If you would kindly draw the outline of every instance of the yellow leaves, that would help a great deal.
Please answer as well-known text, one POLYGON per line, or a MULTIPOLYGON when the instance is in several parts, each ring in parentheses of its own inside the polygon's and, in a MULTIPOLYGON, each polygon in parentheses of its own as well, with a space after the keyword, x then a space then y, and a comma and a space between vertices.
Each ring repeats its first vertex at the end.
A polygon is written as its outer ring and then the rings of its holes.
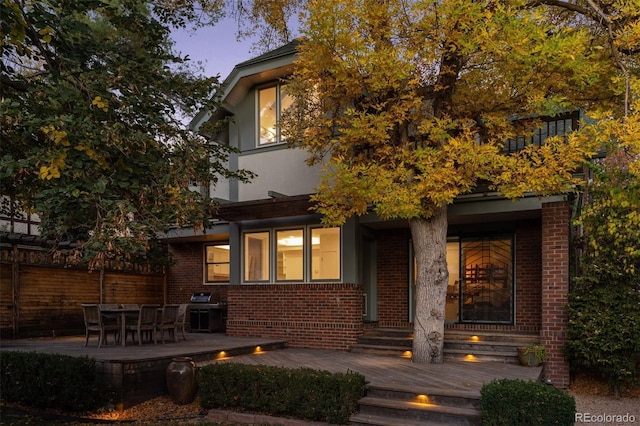
POLYGON ((42 36, 41 40, 45 43, 50 43, 52 39, 52 37, 53 29, 48 26, 38 31, 38 33, 42 36))
POLYGON ((102 99, 101 96, 97 96, 92 100, 92 105, 93 105, 101 109, 105 112, 109 111, 108 110, 108 101, 102 99))
POLYGON ((49 126, 42 127, 41 130, 47 136, 49 140, 53 141, 56 145, 60 144, 64 146, 70 146, 70 142, 66 138, 68 134, 66 131, 56 129, 53 125, 47 125, 49 126))
POLYGON ((61 175, 60 172, 62 170, 66 167, 65 158, 66 160, 66 153, 61 153, 50 160, 48 165, 44 165, 40 167, 39 174, 39 178, 43 180, 48 180, 60 178, 61 175))

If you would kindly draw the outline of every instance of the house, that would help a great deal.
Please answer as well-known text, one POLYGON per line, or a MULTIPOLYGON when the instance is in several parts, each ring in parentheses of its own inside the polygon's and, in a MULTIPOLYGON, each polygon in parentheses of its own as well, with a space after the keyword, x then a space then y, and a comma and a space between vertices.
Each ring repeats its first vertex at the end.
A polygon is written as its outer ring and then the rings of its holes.
MULTIPOLYGON (((290 103, 283 78, 291 73, 298 43, 294 42, 237 65, 223 83, 222 104, 217 111, 202 111, 191 123, 192 128, 205 134, 209 121, 229 119, 224 131, 209 138, 239 149, 229 160, 229 167, 250 170, 258 175, 251 183, 219 182, 218 186, 203 189, 222 203, 212 227, 201 232, 177 229, 169 234, 168 243, 175 262, 168 272, 168 296, 171 303, 183 303, 195 292, 211 292, 215 301, 227 302, 226 334, 237 336, 285 338, 290 346, 349 350, 366 328, 410 327, 414 313, 414 260, 408 222, 379 220, 374 214, 352 218, 342 227, 321 227, 319 215, 310 210, 309 196, 319 182, 319 169, 305 164, 306 151, 286 146, 280 134, 278 124, 281 111, 290 103)), ((472 334, 533 334, 546 346, 549 358, 545 366, 545 377, 559 387, 569 386, 569 367, 562 355, 567 323, 565 307, 569 284, 571 200, 565 196, 530 197, 514 202, 481 188, 474 193, 458 198, 449 209, 447 255, 449 278, 446 311, 446 331, 472 334)), ((548 135, 568 132, 576 127, 579 114, 568 114, 548 119, 545 127, 528 142, 541 144, 548 135)), ((523 141, 510 141, 505 149, 521 149, 523 141)))

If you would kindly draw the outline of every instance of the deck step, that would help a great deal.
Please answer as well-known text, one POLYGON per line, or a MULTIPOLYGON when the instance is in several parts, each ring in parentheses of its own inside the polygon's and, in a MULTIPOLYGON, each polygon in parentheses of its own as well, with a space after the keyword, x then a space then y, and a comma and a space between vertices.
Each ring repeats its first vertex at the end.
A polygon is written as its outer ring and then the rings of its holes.
MULTIPOLYGON (((532 333, 513 333, 478 331, 454 330, 447 329, 445 333, 444 350, 444 358, 452 360, 469 360, 469 355, 473 355, 473 359, 477 361, 496 361, 510 363, 517 363, 517 347, 539 342, 539 337, 532 333)), ((404 328, 393 329, 385 328, 378 329, 368 329, 351 348, 351 352, 356 353, 396 357, 410 357, 412 346, 413 336, 412 329, 404 328)))
POLYGON ((427 402, 411 401, 366 396, 359 401, 359 413, 350 419, 351 423, 363 425, 370 424, 411 424, 408 422, 420 422, 416 424, 431 424, 436 425, 440 424, 455 425, 475 425, 480 424, 481 418, 480 410, 475 408, 465 408, 448 405, 436 404, 427 402), (365 423, 368 416, 378 423, 365 423), (379 423, 385 417, 387 421, 379 423))

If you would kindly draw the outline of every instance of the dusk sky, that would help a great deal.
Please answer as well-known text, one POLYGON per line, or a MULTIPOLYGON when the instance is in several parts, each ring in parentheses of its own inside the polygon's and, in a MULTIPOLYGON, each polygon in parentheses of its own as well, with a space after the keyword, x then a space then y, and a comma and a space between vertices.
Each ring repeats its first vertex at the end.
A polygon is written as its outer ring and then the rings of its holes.
POLYGON ((237 25, 234 19, 228 18, 222 20, 213 26, 202 28, 196 31, 185 30, 175 31, 172 34, 176 50, 188 55, 194 62, 201 61, 205 68, 205 73, 207 77, 219 74, 221 81, 227 77, 235 65, 259 54, 251 52, 252 40, 237 41, 236 34, 237 25))

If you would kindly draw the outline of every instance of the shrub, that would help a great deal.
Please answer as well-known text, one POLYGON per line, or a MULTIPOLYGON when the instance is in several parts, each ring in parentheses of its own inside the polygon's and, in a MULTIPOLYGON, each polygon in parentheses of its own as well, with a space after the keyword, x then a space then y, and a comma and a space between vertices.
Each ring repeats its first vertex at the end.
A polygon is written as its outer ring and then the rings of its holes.
POLYGON ((203 367, 198 374, 198 393, 203 408, 230 408, 276 415, 285 415, 310 420, 342 424, 348 423, 350 415, 357 411, 357 401, 364 396, 365 379, 362 375, 355 373, 332 373, 310 369, 291 369, 267 366, 257 366, 228 363, 218 363, 203 367))
POLYGON ((481 405, 483 425, 507 425, 514 426, 521 425, 525 426, 544 425, 573 425, 576 407, 574 398, 565 392, 552 386, 537 382, 520 380, 498 379, 484 385, 481 390, 481 405))
POLYGON ((573 370, 588 369, 597 371, 604 375, 617 393, 620 387, 633 380, 636 376, 637 362, 640 351, 640 291, 632 286, 614 285, 583 287, 574 290, 569 297, 568 313, 569 317, 568 336, 565 352, 573 370))
POLYGON ((74 357, 63 355, 29 352, 3 351, 0 365, 1 393, 2 400, 10 402, 17 402, 37 408, 57 408, 72 412, 90 411, 104 406, 112 400, 113 392, 96 370, 95 360, 85 357, 74 357))

